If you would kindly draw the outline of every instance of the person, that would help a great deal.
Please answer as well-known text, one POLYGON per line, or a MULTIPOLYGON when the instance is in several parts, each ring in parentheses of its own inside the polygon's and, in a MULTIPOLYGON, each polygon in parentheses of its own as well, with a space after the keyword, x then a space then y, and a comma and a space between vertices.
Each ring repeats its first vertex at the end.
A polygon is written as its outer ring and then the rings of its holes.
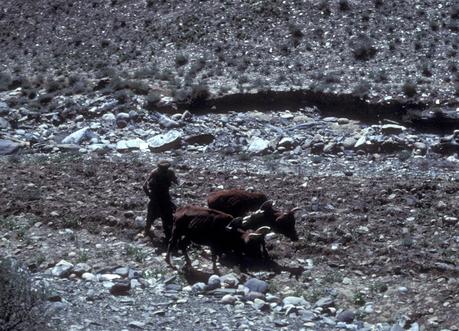
POLYGON ((151 226, 156 218, 161 218, 164 232, 167 241, 170 239, 173 225, 173 215, 176 209, 175 205, 172 201, 169 191, 169 189, 173 183, 178 184, 177 178, 173 170, 169 169, 171 164, 167 161, 160 161, 155 169, 150 174, 143 186, 143 189, 145 193, 150 199, 148 204, 146 226, 145 224, 145 234, 151 236, 151 226))

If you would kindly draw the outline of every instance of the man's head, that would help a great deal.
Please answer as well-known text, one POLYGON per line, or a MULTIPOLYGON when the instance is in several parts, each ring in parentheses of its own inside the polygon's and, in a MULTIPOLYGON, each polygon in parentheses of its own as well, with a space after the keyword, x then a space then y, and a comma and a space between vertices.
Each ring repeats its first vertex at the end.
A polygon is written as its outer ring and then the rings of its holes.
POLYGON ((158 162, 157 165, 158 170, 162 172, 166 172, 169 168, 171 164, 170 163, 170 162, 166 160, 162 160, 158 162))

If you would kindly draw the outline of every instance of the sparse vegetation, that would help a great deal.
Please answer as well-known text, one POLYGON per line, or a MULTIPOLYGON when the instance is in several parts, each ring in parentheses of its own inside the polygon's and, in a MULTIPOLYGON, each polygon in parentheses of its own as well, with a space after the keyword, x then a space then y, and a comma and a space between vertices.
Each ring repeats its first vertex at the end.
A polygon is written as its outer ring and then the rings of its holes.
POLYGON ((182 54, 177 54, 176 57, 175 62, 178 67, 182 66, 188 63, 188 57, 186 55, 182 54))
POLYGON ((145 252, 140 248, 133 245, 126 245, 125 248, 125 254, 131 257, 137 262, 141 263, 144 262, 145 258, 147 257, 147 253, 145 252))
POLYGON ((11 259, 4 258, 0 258, 0 326, 2 330, 51 330, 47 323, 48 319, 45 316, 45 295, 43 289, 32 284, 30 275, 24 267, 20 266, 18 262, 11 259))
POLYGON ((360 35, 351 45, 353 54, 355 59, 357 60, 364 61, 368 60, 372 58, 376 55, 377 51, 373 44, 372 40, 367 36, 363 35, 360 35))
POLYGON ((147 110, 152 111, 156 110, 157 107, 160 100, 161 100, 161 96, 159 92, 155 91, 150 93, 149 93, 147 97, 145 98, 144 107, 147 110))
POLYGON ((410 81, 407 81, 403 84, 402 89, 403 93, 408 97, 410 98, 415 96, 417 93, 416 86, 417 85, 410 81))
POLYGON ((5 72, 0 72, 0 91, 8 90, 10 85, 12 82, 12 78, 10 74, 5 72))

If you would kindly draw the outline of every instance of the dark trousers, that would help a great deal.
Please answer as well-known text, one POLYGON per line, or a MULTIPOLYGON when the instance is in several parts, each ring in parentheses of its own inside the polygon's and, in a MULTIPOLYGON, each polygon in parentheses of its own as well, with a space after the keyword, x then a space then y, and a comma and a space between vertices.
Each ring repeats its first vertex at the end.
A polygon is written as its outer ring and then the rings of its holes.
POLYGON ((173 222, 173 213, 175 212, 176 206, 170 201, 159 201, 150 200, 148 204, 146 225, 145 230, 146 234, 150 234, 150 229, 153 223, 157 218, 161 218, 162 222, 163 229, 166 239, 169 240, 171 236, 172 232, 173 222))

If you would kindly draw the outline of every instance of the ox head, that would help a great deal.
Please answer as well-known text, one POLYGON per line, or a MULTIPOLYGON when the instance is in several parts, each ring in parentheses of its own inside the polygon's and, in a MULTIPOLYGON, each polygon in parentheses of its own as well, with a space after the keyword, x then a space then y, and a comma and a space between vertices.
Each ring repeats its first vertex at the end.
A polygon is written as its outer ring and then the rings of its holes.
POLYGON ((293 241, 297 241, 299 239, 298 236, 295 226, 295 212, 301 208, 293 208, 293 209, 286 213, 282 213, 278 215, 275 216, 277 216, 274 223, 275 227, 275 231, 284 235, 293 241))
POLYGON ((261 205, 259 210, 245 217, 242 222, 242 227, 246 229, 257 228, 263 225, 267 225, 272 227, 273 231, 284 235, 293 241, 298 241, 298 235, 295 228, 295 212, 301 208, 294 208, 286 213, 282 213, 274 209, 271 201, 267 201, 261 205))
POLYGON ((254 231, 252 230, 247 230, 243 233, 242 237, 246 243, 252 243, 259 242, 264 239, 266 235, 270 232, 271 232, 271 228, 267 226, 263 226, 254 231))

